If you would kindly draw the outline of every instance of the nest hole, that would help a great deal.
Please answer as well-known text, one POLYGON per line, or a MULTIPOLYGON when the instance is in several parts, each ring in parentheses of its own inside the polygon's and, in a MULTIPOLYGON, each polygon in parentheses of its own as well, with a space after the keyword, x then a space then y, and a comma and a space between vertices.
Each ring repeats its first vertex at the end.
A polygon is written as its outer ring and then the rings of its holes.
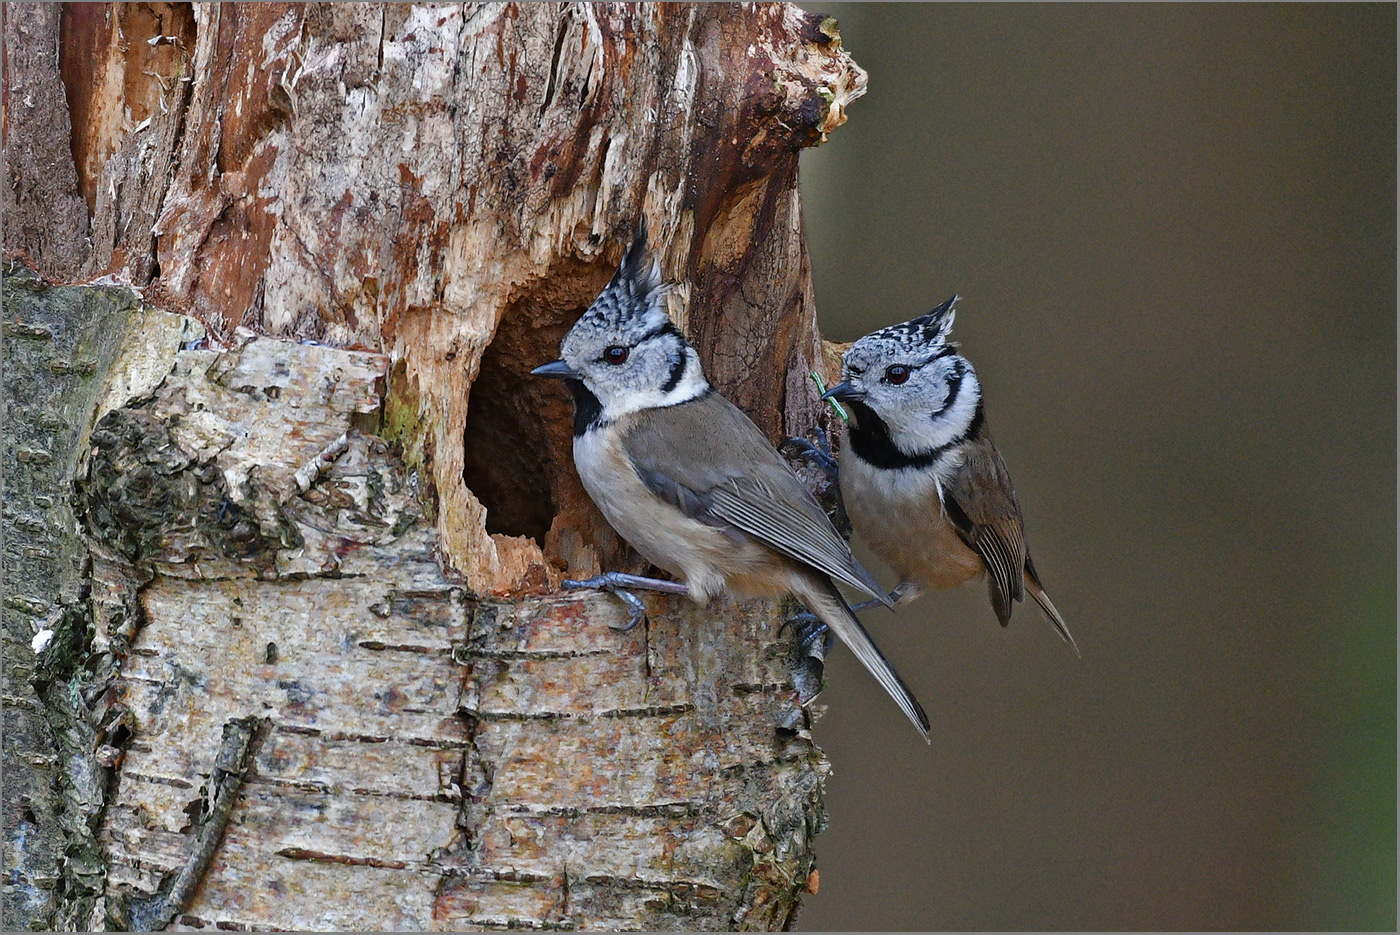
MULTIPOLYGON (((485 352, 471 392, 464 442, 464 482, 486 509, 486 528, 489 533, 530 537, 542 544, 556 513, 551 473, 553 445, 547 425, 533 402, 539 394, 530 386, 529 365, 500 350, 495 342, 485 352)), ((537 355, 542 363, 553 358, 537 355)))
POLYGON ((470 393, 464 439, 463 481, 486 510, 487 533, 533 538, 543 549, 557 514, 579 515, 582 503, 591 508, 572 464, 572 403, 558 382, 529 375, 533 368, 557 358, 562 337, 606 284, 610 271, 580 262, 545 278, 532 293, 510 304, 483 356, 470 393))

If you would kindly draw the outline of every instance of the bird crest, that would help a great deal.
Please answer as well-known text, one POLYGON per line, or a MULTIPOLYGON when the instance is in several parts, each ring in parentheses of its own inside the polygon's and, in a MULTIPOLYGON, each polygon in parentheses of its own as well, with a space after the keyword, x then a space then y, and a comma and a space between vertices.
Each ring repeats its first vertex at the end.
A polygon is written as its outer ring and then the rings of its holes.
POLYGON ((954 307, 960 296, 955 294, 926 314, 872 333, 868 337, 882 339, 909 350, 945 343, 954 321, 956 312, 954 307))
POLYGON ((848 370, 860 371, 872 366, 883 366, 882 362, 903 359, 924 360, 957 346, 947 341, 955 316, 954 305, 960 296, 954 295, 928 313, 907 321, 870 333, 857 340, 845 354, 844 363, 848 370))
POLYGON ((649 249, 647 225, 644 218, 639 224, 635 237, 616 273, 579 321, 575 327, 605 331, 649 331, 662 326, 669 321, 665 308, 665 298, 674 286, 663 281, 659 260, 649 249))

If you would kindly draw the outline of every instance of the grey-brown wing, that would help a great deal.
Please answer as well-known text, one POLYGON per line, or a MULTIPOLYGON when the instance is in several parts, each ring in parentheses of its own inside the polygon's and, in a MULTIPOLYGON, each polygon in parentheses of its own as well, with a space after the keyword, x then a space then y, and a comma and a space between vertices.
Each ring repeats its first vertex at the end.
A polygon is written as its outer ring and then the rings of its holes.
POLYGON ((640 478, 654 493, 675 504, 688 515, 716 525, 734 527, 778 551, 888 603, 888 598, 873 577, 858 563, 817 502, 751 420, 725 398, 713 392, 704 397, 675 406, 639 413, 623 440, 624 448, 640 478))
POLYGON ((989 580, 989 596, 995 612, 1004 627, 1010 620, 1013 602, 1024 600, 1024 573, 1026 558, 1022 518, 1004 462, 988 435, 983 434, 967 447, 963 462, 952 478, 944 481, 942 491, 945 512, 968 546, 978 553, 987 569, 989 580))

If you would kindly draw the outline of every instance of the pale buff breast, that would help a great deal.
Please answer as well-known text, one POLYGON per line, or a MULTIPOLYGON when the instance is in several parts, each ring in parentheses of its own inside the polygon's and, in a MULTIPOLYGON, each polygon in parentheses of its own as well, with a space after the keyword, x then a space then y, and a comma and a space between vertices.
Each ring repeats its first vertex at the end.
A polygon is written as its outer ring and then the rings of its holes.
POLYGON ((850 456, 842 461, 840 479, 844 505, 855 529, 869 547, 901 577, 901 583, 910 582, 922 590, 956 587, 982 575, 985 569, 980 556, 967 546, 943 515, 938 488, 931 472, 881 470, 850 456))

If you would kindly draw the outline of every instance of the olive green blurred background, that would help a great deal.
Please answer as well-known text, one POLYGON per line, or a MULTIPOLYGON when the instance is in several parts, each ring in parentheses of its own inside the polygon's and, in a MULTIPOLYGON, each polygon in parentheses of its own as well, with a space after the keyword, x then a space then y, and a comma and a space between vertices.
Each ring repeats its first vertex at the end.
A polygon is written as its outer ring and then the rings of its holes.
POLYGON ((1077 659, 1026 604, 1003 632, 980 585, 932 595, 898 613, 864 616, 932 716, 935 740, 927 749, 847 652, 833 658, 817 737, 831 758, 830 827, 817 841, 822 886, 799 918, 803 929, 1396 929, 1396 14, 1394 6, 989 6, 806 4, 837 17, 846 47, 869 73, 869 89, 828 143, 803 155, 802 184, 820 321, 827 337, 844 341, 962 294, 954 333, 984 383, 988 418, 1017 486, 1036 563, 1084 651, 1077 659))

